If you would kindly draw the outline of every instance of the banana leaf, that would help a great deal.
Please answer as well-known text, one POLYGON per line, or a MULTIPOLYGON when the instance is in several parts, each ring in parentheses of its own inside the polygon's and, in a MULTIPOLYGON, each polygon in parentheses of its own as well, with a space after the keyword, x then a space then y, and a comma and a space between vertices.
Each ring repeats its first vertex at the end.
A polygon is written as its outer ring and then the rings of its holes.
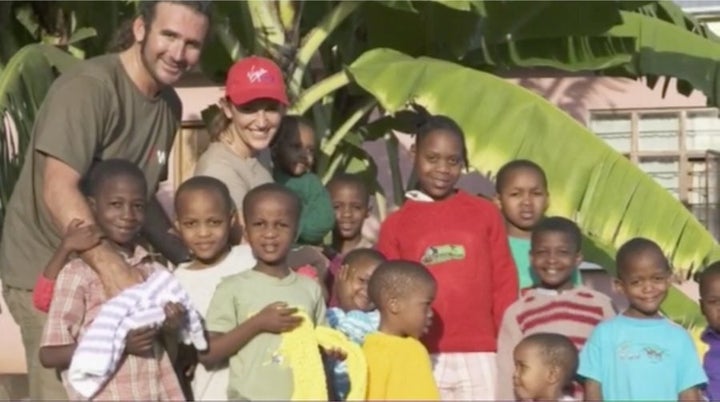
MULTIPOLYGON (((432 113, 446 115, 456 120, 465 132, 470 165, 492 178, 503 164, 517 158, 531 159, 541 165, 547 173, 551 198, 548 214, 565 216, 576 221, 589 241, 583 250, 590 261, 600 261, 613 274, 614 268, 610 262, 619 246, 637 235, 656 241, 666 253, 676 272, 687 277, 693 272, 720 258, 720 247, 712 236, 684 206, 651 178, 571 117, 538 95, 495 76, 448 62, 424 57, 414 58, 390 49, 376 49, 366 53, 347 68, 353 81, 374 96, 387 111, 394 113, 405 109, 409 102, 417 103, 432 113)), ((700 325, 703 321, 696 303, 674 288, 663 306, 663 311, 674 320, 685 325, 700 325)))
POLYGON ((0 75, 0 234, 6 210, 6 206, 18 177, 20 173, 36 113, 55 78, 62 72, 79 60, 51 45, 34 44, 25 46, 11 58, 0 75))
POLYGON ((563 37, 561 28, 554 28, 552 23, 543 31, 530 30, 535 17, 523 25, 523 36, 509 31, 507 27, 485 28, 488 36, 481 38, 463 59, 463 64, 471 66, 493 65, 499 67, 532 67, 543 66, 569 71, 603 71, 610 75, 620 75, 632 77, 652 77, 646 82, 652 87, 659 81, 653 77, 662 76, 677 78, 677 88, 679 92, 687 95, 694 89, 699 90, 708 97, 708 105, 720 106, 720 40, 706 27, 682 12, 678 6, 668 1, 658 1, 631 8, 624 2, 618 2, 620 21, 600 34, 587 31, 563 37), (486 38, 499 38, 494 44, 486 38))

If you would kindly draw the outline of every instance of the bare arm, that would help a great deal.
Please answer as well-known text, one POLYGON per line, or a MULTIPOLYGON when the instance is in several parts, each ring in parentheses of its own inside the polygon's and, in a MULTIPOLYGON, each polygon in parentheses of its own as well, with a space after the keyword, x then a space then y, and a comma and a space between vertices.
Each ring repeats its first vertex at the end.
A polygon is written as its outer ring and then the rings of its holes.
POLYGON ((601 388, 601 384, 595 380, 587 379, 586 378, 584 387, 585 395, 585 401, 603 401, 602 393, 601 388))
POLYGON ((702 401, 703 399, 698 387, 692 387, 681 392, 678 397, 678 401, 683 402, 688 401, 686 402, 695 401, 702 401))
POLYGON ((46 266, 43 272, 43 276, 48 279, 52 280, 56 280, 60 271, 64 266, 67 262, 68 258, 72 251, 67 249, 61 244, 55 252, 46 266))
POLYGON ((62 370, 68 368, 71 362, 73 354, 78 344, 74 343, 73 344, 57 346, 45 346, 40 348, 39 355, 39 359, 43 367, 48 368, 52 368, 62 370))
MULTIPOLYGON (((79 188, 81 175, 64 162, 50 156, 46 156, 43 174, 44 196, 44 202, 54 223, 60 233, 74 218, 90 224, 95 222, 89 207, 79 188)), ((141 281, 138 271, 128 269, 123 259, 107 242, 103 241, 99 245, 80 254, 81 258, 97 272, 110 296, 113 296, 123 289, 141 281), (138 275, 131 276, 131 272, 138 275)))
POLYGON ((198 359, 205 367, 211 367, 225 360, 234 355, 252 340, 256 336, 262 332, 258 323, 254 316, 245 321, 227 333, 209 332, 209 346, 206 352, 199 352, 198 359))

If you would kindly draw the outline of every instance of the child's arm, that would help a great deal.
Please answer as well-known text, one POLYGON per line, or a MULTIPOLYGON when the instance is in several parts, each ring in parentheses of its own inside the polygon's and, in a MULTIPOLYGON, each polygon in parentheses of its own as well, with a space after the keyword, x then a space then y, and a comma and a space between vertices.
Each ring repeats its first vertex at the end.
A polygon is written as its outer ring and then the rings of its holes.
POLYGON ((703 399, 701 393, 698 387, 692 387, 685 390, 680 393, 678 397, 678 401, 681 402, 702 401, 703 399))
POLYGON ((508 239, 503 218, 499 210, 494 205, 490 204, 487 216, 489 228, 488 232, 491 256, 492 276, 493 302, 493 315, 496 328, 500 327, 505 310, 514 302, 518 299, 518 287, 519 289, 518 277, 513 258, 509 248, 508 239))
POLYGON ((83 323, 86 311, 85 301, 89 291, 88 287, 87 274, 91 273, 90 268, 83 268, 84 263, 79 260, 73 260, 58 275, 55 287, 55 294, 48 313, 40 344, 39 359, 42 365, 47 368, 66 369, 70 364, 73 353, 77 345, 77 338, 83 323))
POLYGON ((49 310, 51 300, 53 295, 54 285, 60 271, 67 262, 70 255, 74 252, 81 252, 92 248, 101 242, 101 235, 99 230, 94 226, 82 226, 84 222, 78 219, 73 219, 68 226, 61 243, 44 269, 43 274, 39 277, 33 290, 33 304, 39 310, 45 312, 49 310))
POLYGON ((39 355, 39 359, 43 367, 63 370, 69 367, 72 357, 77 345, 76 342, 68 345, 54 346, 44 346, 40 348, 39 355))
POLYGON ((601 388, 601 384, 595 380, 587 379, 586 378, 584 386, 585 401, 603 401, 602 393, 601 388))
POLYGON ((257 314, 249 318, 229 331, 224 333, 212 331, 218 318, 212 317, 213 306, 215 301, 215 295, 208 311, 209 346, 206 352, 199 354, 198 359, 205 367, 213 366, 236 354, 256 336, 262 333, 271 333, 278 334, 292 330, 300 325, 302 318, 295 316, 297 308, 288 308, 285 302, 276 302, 267 306, 257 314))
POLYGON ((704 370, 693 341, 688 332, 678 328, 679 337, 676 348, 679 359, 675 361, 675 370, 677 378, 678 390, 678 401, 698 401, 703 400, 699 388, 700 386, 708 383, 708 377, 704 370))

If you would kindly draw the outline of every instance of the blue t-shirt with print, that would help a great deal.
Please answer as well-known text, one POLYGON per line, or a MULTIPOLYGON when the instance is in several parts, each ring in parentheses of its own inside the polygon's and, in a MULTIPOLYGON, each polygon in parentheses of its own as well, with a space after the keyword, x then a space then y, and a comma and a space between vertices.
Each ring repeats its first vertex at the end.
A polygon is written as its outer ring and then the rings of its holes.
POLYGON ((677 400, 679 393, 692 387, 706 383, 707 379, 691 338, 685 329, 665 318, 649 319, 630 318, 624 315, 619 315, 598 325, 581 351, 578 374, 587 379, 595 380, 601 384, 603 400, 612 401, 621 401, 639 400, 646 401, 677 400))

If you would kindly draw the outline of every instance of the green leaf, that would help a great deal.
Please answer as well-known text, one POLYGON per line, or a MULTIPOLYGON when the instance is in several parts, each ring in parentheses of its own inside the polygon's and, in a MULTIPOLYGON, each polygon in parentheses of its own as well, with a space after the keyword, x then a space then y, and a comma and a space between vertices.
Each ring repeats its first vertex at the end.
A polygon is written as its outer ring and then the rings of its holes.
POLYGON ((35 14, 32 9, 32 6, 29 4, 22 4, 15 9, 15 15, 18 22, 20 22, 31 35, 36 38, 39 38, 40 30, 40 25, 35 14))
POLYGON ((413 13, 387 7, 384 2, 366 2, 361 10, 367 34, 367 49, 382 47, 392 48, 410 55, 425 55, 456 60, 464 55, 480 24, 480 17, 475 13, 448 7, 439 2, 427 1, 414 2, 414 7, 418 12, 413 13))
MULTIPOLYGON (((504 163, 517 158, 531 159, 542 166, 548 176, 551 199, 549 214, 565 216, 575 220, 595 248, 609 255, 630 238, 641 235, 656 241, 667 254, 676 272, 688 275, 720 257, 720 248, 713 237, 683 205, 627 159, 615 151, 575 120, 538 95, 495 76, 447 62, 423 57, 416 59, 390 49, 378 49, 366 53, 348 68, 352 79, 375 97, 384 108, 391 112, 405 109, 410 102, 416 102, 432 113, 446 115, 456 120, 465 132, 470 164, 481 172, 492 177, 504 163)), ((696 311, 688 312, 667 303, 662 307, 676 321, 688 320, 688 313, 694 317, 696 311)))
POLYGON ((18 177, 23 163, 25 154, 31 134, 32 126, 37 110, 58 73, 64 71, 79 60, 52 46, 35 44, 24 47, 10 59, 0 75, 0 116, 9 118, 10 127, 6 124, 0 124, 0 226, 4 219, 6 206, 18 177), (8 130, 14 126, 14 131, 8 130))
POLYGON ((69 45, 74 44, 83 40, 97 36, 97 32, 95 28, 89 27, 83 27, 73 32, 67 43, 69 45))

